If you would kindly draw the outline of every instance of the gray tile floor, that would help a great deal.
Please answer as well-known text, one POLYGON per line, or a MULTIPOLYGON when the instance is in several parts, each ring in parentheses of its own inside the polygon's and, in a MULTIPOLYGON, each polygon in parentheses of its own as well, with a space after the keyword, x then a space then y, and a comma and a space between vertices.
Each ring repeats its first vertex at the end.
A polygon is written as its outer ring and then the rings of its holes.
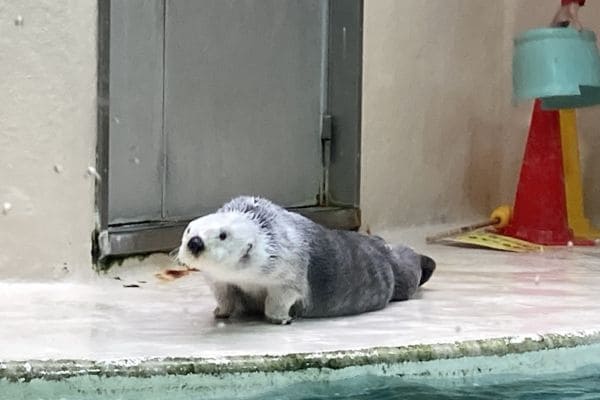
POLYGON ((201 277, 196 275, 168 283, 160 282, 153 277, 156 267, 116 268, 110 275, 119 275, 123 280, 101 277, 86 281, 70 278, 49 282, 17 282, 0 279, 0 360, 59 359, 131 359, 153 357, 220 357, 229 355, 316 352, 428 343, 439 343, 507 336, 528 336, 551 333, 590 332, 600 330, 600 248, 547 248, 543 253, 515 254, 493 251, 456 248, 438 245, 428 246, 410 238, 423 237, 423 230, 383 231, 383 236, 393 241, 406 241, 438 260, 438 268, 431 281, 424 286, 415 299, 407 302, 393 303, 385 310, 353 317, 322 320, 299 320, 288 326, 273 326, 259 321, 217 322, 212 319, 213 300, 201 277), (124 288, 123 284, 139 281, 147 281, 138 288, 124 288))

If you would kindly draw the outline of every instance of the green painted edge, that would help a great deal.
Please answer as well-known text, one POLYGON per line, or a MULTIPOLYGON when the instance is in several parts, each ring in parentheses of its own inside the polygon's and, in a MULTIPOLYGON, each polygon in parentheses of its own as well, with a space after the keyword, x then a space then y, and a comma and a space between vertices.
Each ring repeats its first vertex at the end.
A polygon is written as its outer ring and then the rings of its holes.
POLYGON ((333 370, 377 364, 395 364, 470 357, 499 356, 554 349, 600 344, 600 331, 565 334, 549 334, 532 337, 508 337, 465 341, 452 343, 412 345, 399 347, 378 347, 361 350, 336 351, 317 353, 300 353, 277 356, 260 356, 254 355, 217 358, 171 358, 105 361, 83 360, 62 360, 0 361, 0 379, 12 382, 26 382, 36 379, 51 381, 58 381, 81 376, 146 378, 158 376, 183 375, 209 375, 218 376, 223 374, 289 372, 311 369, 329 369, 333 370))

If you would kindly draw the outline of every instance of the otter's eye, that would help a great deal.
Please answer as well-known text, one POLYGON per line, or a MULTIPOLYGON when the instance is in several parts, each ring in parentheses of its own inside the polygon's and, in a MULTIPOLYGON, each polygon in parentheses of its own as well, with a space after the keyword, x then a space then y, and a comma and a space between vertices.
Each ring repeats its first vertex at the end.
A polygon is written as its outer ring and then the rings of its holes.
POLYGON ((189 234, 190 232, 190 228, 188 227, 185 232, 185 234, 189 234))
POLYGON ((221 232, 219 235, 219 239, 223 241, 224 240, 227 238, 227 234, 225 232, 221 232))

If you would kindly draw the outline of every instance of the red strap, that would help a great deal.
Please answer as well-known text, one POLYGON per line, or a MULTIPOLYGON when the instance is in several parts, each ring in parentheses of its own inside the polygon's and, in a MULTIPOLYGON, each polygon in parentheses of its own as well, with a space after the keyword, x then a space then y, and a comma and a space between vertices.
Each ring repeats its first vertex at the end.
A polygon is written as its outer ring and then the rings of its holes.
POLYGON ((585 0, 561 0, 561 5, 566 6, 564 5, 568 5, 572 3, 577 3, 581 6, 583 6, 585 4, 585 0))

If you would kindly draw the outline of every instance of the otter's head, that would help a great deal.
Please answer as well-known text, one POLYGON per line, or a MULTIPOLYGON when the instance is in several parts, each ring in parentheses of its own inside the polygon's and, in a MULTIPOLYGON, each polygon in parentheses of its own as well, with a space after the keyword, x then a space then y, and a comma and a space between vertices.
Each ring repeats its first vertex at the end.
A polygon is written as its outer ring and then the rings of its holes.
POLYGON ((261 249, 262 240, 260 227, 245 214, 238 212, 220 212, 202 217, 191 221, 184 232, 178 254, 178 259, 187 266, 198 268, 204 271, 217 276, 226 276, 240 271, 263 261, 264 253, 261 249))

